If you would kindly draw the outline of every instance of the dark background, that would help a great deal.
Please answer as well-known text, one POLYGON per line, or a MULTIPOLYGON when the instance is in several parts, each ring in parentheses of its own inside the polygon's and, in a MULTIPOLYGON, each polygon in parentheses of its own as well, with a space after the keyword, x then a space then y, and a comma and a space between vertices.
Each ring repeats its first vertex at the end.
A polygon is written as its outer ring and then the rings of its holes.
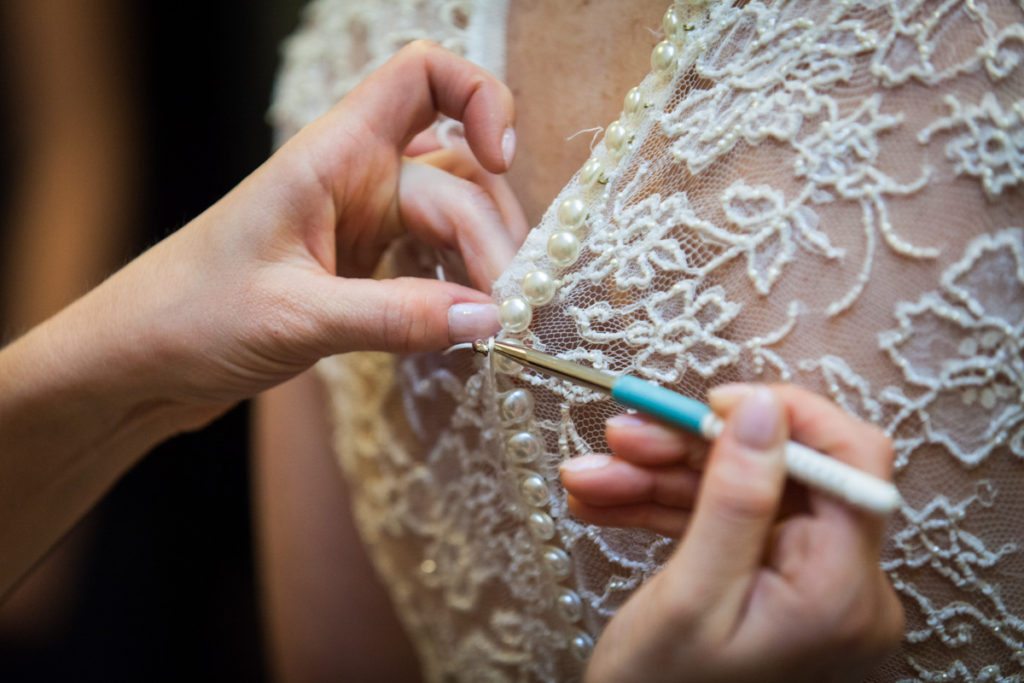
MULTIPOLYGON (((267 678, 258 614, 249 492, 247 410, 242 406, 199 433, 184 435, 159 447, 125 477, 69 539, 81 547, 70 576, 72 590, 59 607, 63 615, 42 636, 22 637, 17 628, 0 630, 0 681, 261 681, 267 678)), ((263 3, 234 0, 188 0, 134 3, 127 0, 119 4, 126 17, 123 53, 133 61, 129 88, 136 103, 140 125, 142 189, 132 238, 125 246, 126 258, 178 228, 220 197, 264 159, 272 145, 266 118, 281 40, 296 27, 301 0, 278 0, 263 3)), ((11 183, 19 171, 18 137, 11 130, 12 97, 5 71, 0 104, 0 143, 5 151, 0 168, 0 209, 9 205, 11 183)), ((4 51, 4 65, 19 56, 4 51)), ((0 223, 0 239, 8 224, 0 223)))

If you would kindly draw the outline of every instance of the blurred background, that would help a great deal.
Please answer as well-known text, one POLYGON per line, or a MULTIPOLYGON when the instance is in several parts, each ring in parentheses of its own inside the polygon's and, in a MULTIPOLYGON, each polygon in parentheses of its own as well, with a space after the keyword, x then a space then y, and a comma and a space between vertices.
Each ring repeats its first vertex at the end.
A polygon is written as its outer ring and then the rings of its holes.
MULTIPOLYGON (((281 41, 296 25, 302 0, 184 0, 140 3, 129 0, 3 0, 0 9, 0 330, 8 341, 101 281, 107 274, 205 209, 260 163, 271 150, 271 132, 265 121, 281 41)), ((247 412, 243 405, 203 431, 164 444, 120 482, 114 490, 0 606, 0 681, 261 681, 267 678, 260 633, 249 504, 247 412)))

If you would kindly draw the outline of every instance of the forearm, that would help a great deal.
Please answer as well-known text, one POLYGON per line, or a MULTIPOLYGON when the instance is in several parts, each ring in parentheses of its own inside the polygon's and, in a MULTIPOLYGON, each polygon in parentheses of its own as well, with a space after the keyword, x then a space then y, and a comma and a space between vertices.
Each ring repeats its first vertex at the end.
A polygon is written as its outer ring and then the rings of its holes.
POLYGON ((181 428, 181 414, 133 389, 128 380, 133 373, 130 356, 118 358, 118 351, 104 338, 112 338, 114 330, 106 326, 82 326, 77 323, 94 315, 87 302, 81 302, 37 328, 0 352, 0 595, 4 595, 27 570, 45 554, 150 447, 181 428))

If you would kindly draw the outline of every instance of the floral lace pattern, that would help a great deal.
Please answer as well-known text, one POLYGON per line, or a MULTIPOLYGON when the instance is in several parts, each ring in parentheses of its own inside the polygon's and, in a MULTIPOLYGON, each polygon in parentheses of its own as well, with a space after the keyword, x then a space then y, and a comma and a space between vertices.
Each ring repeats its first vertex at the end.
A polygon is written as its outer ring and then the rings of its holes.
POLYGON ((992 93, 987 93, 978 104, 963 104, 952 95, 944 99, 951 109, 950 115, 936 120, 919 134, 919 140, 926 145, 938 131, 955 131, 959 133, 946 144, 946 155, 953 162, 956 172, 980 178, 986 192, 991 196, 998 196, 1005 187, 1018 185, 1024 178, 1024 100, 1015 101, 1009 111, 1004 111, 992 93))
MULTIPOLYGON (((1024 558, 1020 520, 1024 507, 1024 206, 1020 185, 1024 156, 1024 7, 1008 0, 794 0, 768 3, 674 3, 652 56, 652 73, 626 97, 621 119, 609 125, 587 164, 560 194, 494 289, 508 314, 506 336, 612 372, 639 374, 698 398, 720 381, 786 379, 826 393, 845 409, 886 429, 898 448, 897 480, 907 504, 893 520, 882 563, 905 603, 909 624, 903 647, 872 680, 1020 681, 1024 663, 1024 558)), ((464 357, 346 355, 320 364, 332 388, 339 459, 356 486, 356 519, 432 680, 573 680, 606 619, 671 553, 672 541, 640 531, 589 527, 569 517, 556 472, 561 459, 604 449, 602 421, 621 409, 604 396, 502 363, 486 366, 464 357)), ((472 39, 474 3, 405 0, 384 19, 362 4, 317 0, 290 47, 274 113, 285 134, 317 115, 404 40, 426 35, 460 51, 472 39)), ((394 254, 388 271, 430 276, 433 259, 410 248, 394 254)))

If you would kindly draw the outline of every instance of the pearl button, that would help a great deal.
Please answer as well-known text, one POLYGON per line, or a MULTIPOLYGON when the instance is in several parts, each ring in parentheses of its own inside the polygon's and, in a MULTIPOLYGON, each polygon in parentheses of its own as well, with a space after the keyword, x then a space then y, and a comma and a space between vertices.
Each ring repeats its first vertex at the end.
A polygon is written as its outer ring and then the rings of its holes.
POLYGON ((527 301, 534 306, 540 306, 549 303, 554 296, 556 289, 555 280, 547 273, 543 271, 532 271, 523 278, 522 285, 522 292, 527 301))
POLYGON ((643 97, 639 88, 634 86, 627 94, 624 100, 624 110, 626 114, 631 115, 638 113, 643 107, 643 97))
POLYGON ((577 197, 571 197, 562 201, 558 207, 557 216, 561 225, 570 229, 575 229, 581 226, 586 218, 587 214, 587 208, 583 200, 577 197))
POLYGON ((680 29, 682 24, 674 7, 670 7, 663 16, 662 25, 663 32, 666 39, 671 39, 676 36, 680 29))
POLYGON ((542 478, 536 474, 532 474, 523 478, 520 485, 520 491, 524 499, 529 504, 535 507, 541 507, 547 504, 549 499, 549 492, 546 484, 542 478))
POLYGON ((678 52, 678 50, 672 42, 666 41, 661 41, 653 50, 651 56, 651 65, 653 70, 660 75, 665 75, 674 69, 678 52))
POLYGON ((571 569, 571 561, 567 553, 562 549, 552 546, 546 546, 543 552, 542 558, 546 567, 557 580, 563 580, 569 576, 571 569))
POLYGON ((528 302, 524 299, 520 297, 511 297, 503 302, 499 308, 499 319, 504 329, 513 333, 521 332, 527 329, 532 319, 532 310, 528 302))
POLYGON ((581 619, 583 607, 581 599, 576 592, 568 589, 562 589, 556 598, 555 606, 557 611, 562 618, 571 623, 575 623, 581 619))
POLYGON ((604 139, 606 146, 612 151, 622 151, 627 142, 629 134, 625 126, 620 122, 616 120, 607 127, 604 139))
POLYGON ((591 187, 596 183, 602 181, 604 169, 599 159, 591 158, 583 165, 580 171, 580 182, 586 187, 591 187))
POLYGON ((579 240, 576 235, 569 231, 558 231, 550 235, 547 246, 547 253, 552 262, 560 267, 564 267, 572 264, 578 259, 580 251, 580 245, 579 240))
POLYGON ((555 531, 555 527, 553 519, 546 513, 539 511, 534 511, 528 516, 527 523, 530 533, 538 540, 543 541, 547 541, 554 537, 555 531))
POLYGON ((501 409, 502 418, 508 422, 521 422, 527 419, 531 416, 533 408, 533 397, 526 389, 515 389, 505 396, 502 402, 501 409))
POLYGON ((575 658, 581 661, 587 660, 592 652, 594 645, 593 639, 587 634, 582 632, 578 632, 570 639, 569 648, 575 658))
POLYGON ((535 436, 529 432, 520 432, 510 437, 507 443, 509 456, 512 460, 518 464, 524 464, 534 461, 539 456, 543 449, 540 440, 535 436))
POLYGON ((499 354, 491 354, 488 360, 492 363, 495 370, 500 373, 508 375, 518 375, 522 370, 522 365, 514 360, 499 354))

